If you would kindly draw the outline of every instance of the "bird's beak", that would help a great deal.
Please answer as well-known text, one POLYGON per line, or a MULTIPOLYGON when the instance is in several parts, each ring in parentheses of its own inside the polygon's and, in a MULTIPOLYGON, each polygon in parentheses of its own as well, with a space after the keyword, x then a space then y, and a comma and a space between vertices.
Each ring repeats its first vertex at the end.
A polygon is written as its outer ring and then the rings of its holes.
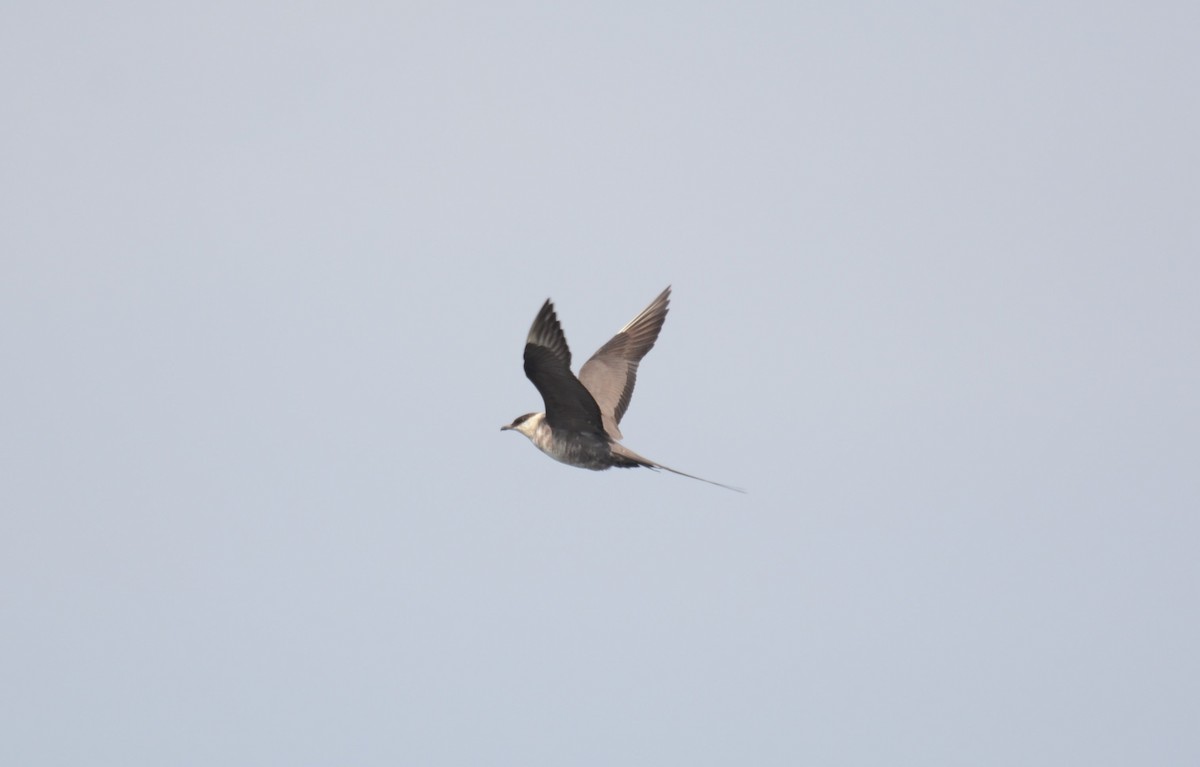
POLYGON ((511 430, 513 427, 510 425, 504 425, 500 427, 501 432, 502 431, 507 430, 511 430))

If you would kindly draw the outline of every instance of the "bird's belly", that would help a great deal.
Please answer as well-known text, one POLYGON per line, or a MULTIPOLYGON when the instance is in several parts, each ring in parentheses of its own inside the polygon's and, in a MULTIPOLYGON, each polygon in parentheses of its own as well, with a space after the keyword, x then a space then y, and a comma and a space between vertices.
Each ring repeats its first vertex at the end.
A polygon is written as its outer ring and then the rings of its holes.
POLYGON ((612 452, 606 440, 590 435, 572 435, 566 439, 557 439, 547 432, 545 435, 539 434, 531 441, 543 452, 554 459, 567 465, 594 470, 604 470, 614 465, 612 452))

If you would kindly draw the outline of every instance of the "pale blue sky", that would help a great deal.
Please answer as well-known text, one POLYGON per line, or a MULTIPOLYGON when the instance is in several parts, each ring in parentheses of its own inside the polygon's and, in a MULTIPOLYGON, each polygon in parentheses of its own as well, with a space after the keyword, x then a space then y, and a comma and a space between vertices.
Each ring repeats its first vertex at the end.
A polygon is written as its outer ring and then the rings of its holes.
POLYGON ((1200 516, 1200 141, 1200 13, 1194 3, 643 4, 345 3, 22 3, 1 9, 0 232, 0 763, 16 765, 882 765, 1193 765, 1200 762, 1200 516), (520 368, 525 333, 542 300, 552 296, 579 362, 670 283, 673 308, 622 426, 628 445, 659 462, 751 490, 746 497, 666 473, 571 470, 497 427, 542 404, 520 368))

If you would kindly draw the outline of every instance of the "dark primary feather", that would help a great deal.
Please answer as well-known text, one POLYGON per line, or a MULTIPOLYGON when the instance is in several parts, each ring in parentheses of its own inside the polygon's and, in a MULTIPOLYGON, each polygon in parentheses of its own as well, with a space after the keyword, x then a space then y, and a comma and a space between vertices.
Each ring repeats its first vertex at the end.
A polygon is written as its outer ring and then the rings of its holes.
POLYGON ((547 300, 536 317, 528 335, 524 353, 524 369, 527 376, 539 391, 545 403, 546 421, 552 428, 603 434, 603 425, 599 407, 594 398, 570 370, 570 351, 551 302, 547 300))
POLYGON ((663 326, 668 309, 671 289, 669 285, 658 297, 594 354, 581 368, 579 379, 595 400, 600 410, 606 432, 614 439, 623 438, 618 426, 629 405, 635 385, 639 363, 653 347, 663 326))

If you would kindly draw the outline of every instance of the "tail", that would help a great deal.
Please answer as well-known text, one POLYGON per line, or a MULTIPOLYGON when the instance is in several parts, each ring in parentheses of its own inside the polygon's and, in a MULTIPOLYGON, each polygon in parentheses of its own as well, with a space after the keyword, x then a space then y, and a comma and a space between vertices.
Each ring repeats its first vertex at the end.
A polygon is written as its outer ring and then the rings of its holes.
POLYGON ((619 443, 612 442, 610 446, 614 454, 630 461, 632 465, 640 466, 654 470, 665 470, 678 475, 697 480, 743 494, 748 493, 744 489, 720 483, 683 472, 645 458, 619 443))

